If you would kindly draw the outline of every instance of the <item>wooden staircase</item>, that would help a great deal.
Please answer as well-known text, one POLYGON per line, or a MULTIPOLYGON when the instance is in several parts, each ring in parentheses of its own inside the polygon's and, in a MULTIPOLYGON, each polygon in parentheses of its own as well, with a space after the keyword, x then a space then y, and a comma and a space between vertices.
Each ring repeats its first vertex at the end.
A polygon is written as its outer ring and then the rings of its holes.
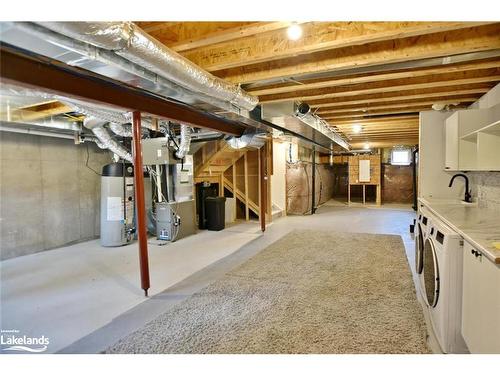
MULTIPOLYGON (((243 203, 246 201, 244 192, 236 188, 236 191, 234 188, 233 184, 230 180, 225 177, 224 178, 224 187, 230 191, 235 197, 243 203)), ((260 210, 259 205, 249 198, 247 200, 248 208, 258 216, 260 215, 260 210)))
MULTIPOLYGON (((202 159, 202 164, 194 170, 195 180, 204 180, 204 178, 222 174, 228 169, 241 157, 246 153, 246 149, 238 150, 230 149, 225 141, 221 140, 216 143, 214 152, 209 155, 205 155, 202 159)), ((199 150, 203 153, 204 149, 199 150)))
MULTIPOLYGON (((250 210, 258 216, 260 215, 260 208, 258 203, 253 200, 239 188, 234 186, 236 179, 232 180, 223 174, 233 166, 233 175, 235 171, 236 164, 240 158, 245 157, 245 165, 247 156, 245 155, 250 151, 247 149, 238 149, 240 150, 231 149, 224 140, 220 140, 215 143, 205 144, 201 149, 197 151, 195 165, 194 178, 195 183, 206 181, 219 184, 220 188, 219 195, 223 196, 225 188, 231 192, 236 199, 245 205, 246 219, 250 219, 248 213, 250 210)), ((243 190, 248 188, 247 182, 243 190)), ((248 173, 245 166, 245 176, 248 173)))

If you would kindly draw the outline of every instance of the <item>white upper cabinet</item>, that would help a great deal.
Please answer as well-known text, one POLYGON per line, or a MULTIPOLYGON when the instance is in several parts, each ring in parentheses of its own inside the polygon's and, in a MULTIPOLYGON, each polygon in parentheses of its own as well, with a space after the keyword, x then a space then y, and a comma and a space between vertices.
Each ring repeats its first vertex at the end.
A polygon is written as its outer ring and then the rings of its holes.
POLYGON ((500 170, 500 105, 487 109, 459 110, 446 119, 445 126, 445 162, 444 169, 451 171, 464 170, 462 171, 475 170, 500 170))

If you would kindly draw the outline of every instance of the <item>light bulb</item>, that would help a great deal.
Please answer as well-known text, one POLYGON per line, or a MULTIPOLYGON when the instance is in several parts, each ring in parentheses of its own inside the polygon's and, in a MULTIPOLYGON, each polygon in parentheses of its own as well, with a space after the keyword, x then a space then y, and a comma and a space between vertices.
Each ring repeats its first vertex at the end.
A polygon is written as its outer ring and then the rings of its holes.
POLYGON ((292 23, 287 29, 287 35, 289 39, 294 41, 299 39, 302 35, 302 29, 298 24, 294 23, 292 23))
POLYGON ((365 143, 363 148, 366 150, 370 149, 370 144, 369 143, 365 143))
POLYGON ((362 126, 359 124, 355 124, 354 126, 353 124, 352 131, 355 133, 360 133, 362 130, 362 126))

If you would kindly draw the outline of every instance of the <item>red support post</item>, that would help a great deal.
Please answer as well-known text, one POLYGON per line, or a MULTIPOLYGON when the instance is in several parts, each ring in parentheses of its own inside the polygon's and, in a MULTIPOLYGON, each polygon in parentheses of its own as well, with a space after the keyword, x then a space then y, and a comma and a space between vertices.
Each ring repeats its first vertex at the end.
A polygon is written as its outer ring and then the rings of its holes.
POLYGON ((150 287, 150 282, 148 256, 147 233, 147 229, 145 203, 144 182, 142 156, 141 135, 141 113, 138 111, 133 111, 133 146, 134 168, 134 184, 137 219, 136 221, 139 245, 139 257, 141 280, 141 288, 144 290, 145 296, 148 296, 148 290, 150 287))

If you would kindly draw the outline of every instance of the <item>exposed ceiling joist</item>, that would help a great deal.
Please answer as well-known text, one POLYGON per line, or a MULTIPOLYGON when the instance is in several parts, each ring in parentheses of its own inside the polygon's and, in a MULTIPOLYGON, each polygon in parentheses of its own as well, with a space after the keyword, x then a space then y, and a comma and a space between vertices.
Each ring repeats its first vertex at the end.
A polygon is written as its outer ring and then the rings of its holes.
POLYGON ((209 71, 214 71, 270 61, 295 57, 327 50, 384 41, 417 36, 478 26, 486 23, 449 22, 315 22, 302 24, 303 37, 296 41, 288 40, 285 30, 279 30, 237 40, 233 42, 222 43, 198 50, 193 50, 184 54, 187 58, 209 71))
POLYGON ((397 102, 405 100, 411 101, 414 100, 423 100, 433 98, 435 102, 452 99, 456 96, 466 95, 481 94, 486 92, 490 89, 487 87, 482 88, 459 90, 431 92, 409 95, 402 95, 395 93, 391 93, 391 96, 383 95, 368 95, 369 98, 365 99, 346 100, 334 101, 321 104, 314 104, 314 102, 307 102, 313 109, 313 110, 321 108, 325 110, 334 109, 337 107, 378 103, 385 103, 397 101, 397 102))
POLYGON ((272 96, 261 98, 261 102, 281 102, 290 100, 305 101, 313 100, 343 97, 393 92, 443 87, 447 87, 449 92, 451 86, 467 85, 474 84, 500 81, 500 75, 497 74, 471 78, 435 81, 407 84, 391 84, 386 82, 384 86, 380 85, 379 87, 354 89, 342 89, 344 90, 335 89, 328 92, 313 94, 308 93, 294 94, 297 96, 277 97, 272 96))
POLYGON ((467 97, 463 98, 458 98, 438 101, 434 100, 428 101, 416 101, 400 103, 392 104, 381 105, 377 105, 373 106, 369 105, 353 107, 343 107, 338 109, 330 110, 324 110, 318 111, 315 113, 321 117, 336 113, 355 112, 366 112, 374 110, 386 109, 395 108, 405 108, 415 106, 431 106, 436 103, 445 104, 451 104, 470 103, 474 102, 478 98, 474 97, 467 97))
POLYGON ((194 38, 179 42, 169 45, 170 48, 177 52, 181 52, 198 48, 200 48, 215 44, 227 42, 236 39, 259 35, 260 34, 286 28, 290 26, 291 22, 257 22, 252 24, 251 24, 218 31, 207 34, 201 38, 194 38))
POLYGON ((335 119, 352 118, 370 116, 389 115, 396 114, 417 113, 421 111, 429 110, 431 108, 425 107, 410 107, 408 108, 395 110, 391 109, 379 111, 368 111, 365 113, 358 113, 338 114, 326 116, 322 117, 328 121, 334 121, 335 119))
POLYGON ((218 71, 216 75, 237 83, 250 83, 278 77, 285 78, 307 73, 335 71, 354 67, 386 64, 459 54, 473 52, 491 50, 500 48, 500 24, 496 24, 439 33, 399 39, 394 39, 363 45, 353 45, 342 48, 314 53, 294 58, 290 57, 285 59, 218 71))
POLYGON ((454 65, 435 68, 431 68, 379 74, 368 75, 346 78, 341 78, 329 80, 323 80, 309 83, 291 84, 282 85, 277 87, 263 88, 248 91, 257 96, 277 94, 300 90, 308 90, 341 86, 390 80, 420 77, 439 74, 446 74, 463 71, 487 69, 500 67, 500 60, 489 61, 454 65))

